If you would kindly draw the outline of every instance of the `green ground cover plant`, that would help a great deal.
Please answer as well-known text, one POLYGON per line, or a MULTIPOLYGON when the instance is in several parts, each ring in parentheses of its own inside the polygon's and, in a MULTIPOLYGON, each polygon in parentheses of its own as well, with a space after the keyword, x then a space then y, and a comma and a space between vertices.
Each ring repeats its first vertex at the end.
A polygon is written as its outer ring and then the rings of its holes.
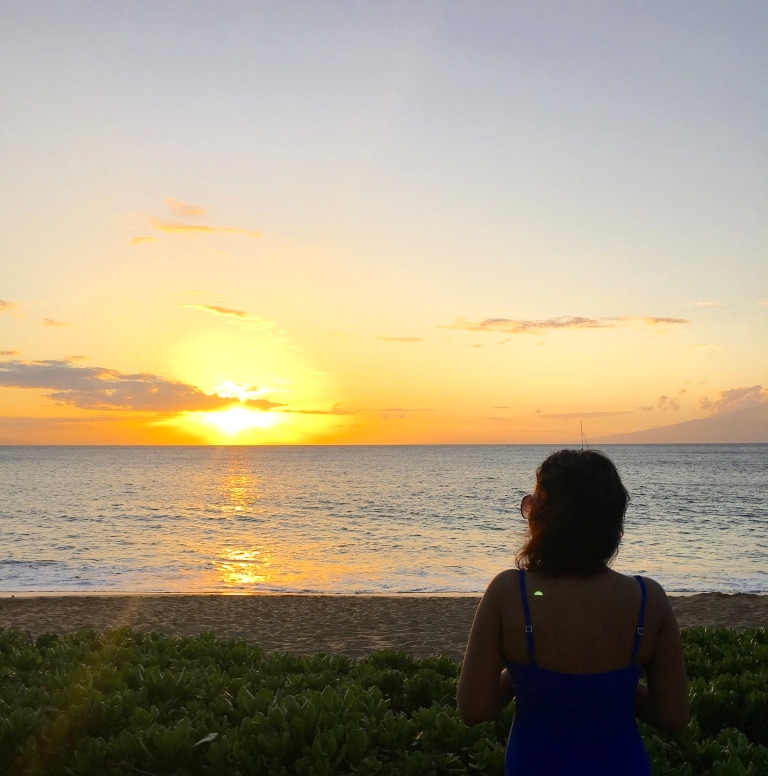
MULTIPOLYGON (((29 776, 105 774, 244 776, 248 774, 365 774, 385 776, 392 774, 502 774, 505 739, 515 710, 512 704, 492 722, 467 728, 454 710, 459 665, 439 656, 418 660, 400 651, 381 651, 363 660, 325 655, 302 657, 281 653, 265 655, 260 648, 206 634, 193 638, 176 638, 118 630, 102 634, 83 632, 69 636, 43 635, 34 640, 22 631, 0 631, 0 773, 29 776)), ((690 682, 692 721, 682 734, 671 738, 642 727, 656 776, 758 776, 768 773, 768 632, 763 628, 739 632, 698 628, 683 632, 690 682)))

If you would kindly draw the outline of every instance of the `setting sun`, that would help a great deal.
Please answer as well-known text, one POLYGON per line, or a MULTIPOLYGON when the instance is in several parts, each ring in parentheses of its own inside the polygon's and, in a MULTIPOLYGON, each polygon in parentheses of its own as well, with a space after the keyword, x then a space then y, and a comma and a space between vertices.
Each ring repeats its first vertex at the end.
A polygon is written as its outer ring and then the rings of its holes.
POLYGON ((235 435, 243 431, 256 428, 264 429, 274 427, 281 420, 278 415, 259 410, 250 410, 242 407, 234 406, 228 409, 216 412, 200 413, 203 422, 214 427, 225 434, 230 435, 235 435))

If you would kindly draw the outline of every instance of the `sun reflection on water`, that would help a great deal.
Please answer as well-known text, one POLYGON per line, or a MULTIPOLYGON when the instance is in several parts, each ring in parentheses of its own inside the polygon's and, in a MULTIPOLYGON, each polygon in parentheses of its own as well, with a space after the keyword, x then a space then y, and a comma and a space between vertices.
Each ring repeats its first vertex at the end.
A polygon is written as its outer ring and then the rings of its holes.
POLYGON ((221 552, 221 559, 213 561, 220 583, 228 587, 235 587, 268 582, 271 578, 270 568, 274 559, 269 552, 261 549, 238 549, 224 548, 221 552))

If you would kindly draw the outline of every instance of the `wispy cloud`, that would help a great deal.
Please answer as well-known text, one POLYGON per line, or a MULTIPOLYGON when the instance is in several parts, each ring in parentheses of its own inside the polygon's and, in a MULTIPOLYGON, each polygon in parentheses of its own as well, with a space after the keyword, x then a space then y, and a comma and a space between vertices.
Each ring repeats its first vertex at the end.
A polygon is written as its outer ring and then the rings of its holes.
POLYGON ((675 325, 686 324, 691 323, 689 319, 676 318, 670 317, 627 317, 618 319, 618 320, 631 323, 634 322, 641 322, 647 325, 651 326, 666 325, 664 324, 675 325))
POLYGON ((7 300, 0 300, 0 313, 7 313, 19 318, 23 318, 22 306, 20 303, 7 300))
POLYGON ((694 303, 695 306, 704 307, 721 307, 725 305, 719 302, 711 301, 698 301, 694 303))
POLYGON ((153 242, 157 241, 157 238, 152 236, 138 236, 133 238, 129 241, 131 245, 137 245, 148 242, 153 242))
POLYGON ((0 356, 6 356, 4 357, 19 355, 19 351, 15 350, 4 350, 0 351, 0 356))
MULTIPOLYGON (((51 391, 47 396, 60 404, 71 405, 84 409, 115 410, 160 413, 177 413, 185 411, 209 411, 232 405, 234 399, 205 393, 195 386, 146 373, 126 374, 108 368, 75 366, 67 360, 51 360, 27 362, 18 361, 0 363, 0 386, 51 391)), ((252 408, 266 410, 283 405, 264 399, 248 399, 239 403, 252 408)))
POLYGON ((202 234, 238 234, 253 238, 258 238, 262 236, 260 232, 236 227, 207 225, 178 222, 171 222, 156 218, 151 218, 150 222, 153 228, 164 233, 171 234, 185 233, 202 234))
POLYGON ((390 342, 407 343, 420 342, 425 339, 421 337, 411 337, 403 336, 405 337, 389 336, 381 336, 377 339, 384 341, 390 342))
POLYGON ((570 420, 617 416, 630 414, 631 410, 623 410, 621 411, 601 411, 581 412, 559 413, 535 413, 535 416, 539 418, 559 420, 570 420))
POLYGON ((440 327, 476 332, 483 332, 513 334, 539 333, 549 330, 580 329, 593 329, 614 328, 626 325, 639 324, 650 326, 687 324, 691 321, 686 319, 666 317, 615 317, 593 318, 578 316, 562 316, 553 318, 533 320, 529 319, 490 318, 479 321, 471 321, 465 318, 460 318, 452 325, 440 327))
POLYGON ((266 329, 274 327, 276 324, 261 317, 255 314, 240 310, 214 305, 190 304, 182 304, 181 308, 195 309, 205 313, 225 318, 230 322, 242 327, 250 329, 266 329))
POLYGON ((434 409, 412 408, 393 407, 395 408, 381 408, 378 412, 403 412, 407 413, 416 412, 434 412, 434 409))
POLYGON ((700 397, 698 401, 701 409, 710 410, 712 415, 717 415, 757 406, 768 402, 768 389, 763 389, 760 384, 748 387, 742 387, 720 391, 719 398, 713 401, 706 396, 700 397))
POLYGON ((192 205, 181 202, 173 198, 165 198, 163 201, 166 206, 174 213, 181 216, 191 217, 195 217, 203 215, 205 211, 203 207, 196 205, 192 205))
POLYGON ((43 326, 54 327, 64 327, 69 326, 72 324, 58 321, 48 318, 43 318, 43 326))
POLYGON ((353 410, 342 408, 339 404, 335 404, 330 409, 310 410, 287 409, 281 410, 281 412, 310 415, 327 415, 338 416, 355 414, 353 410))

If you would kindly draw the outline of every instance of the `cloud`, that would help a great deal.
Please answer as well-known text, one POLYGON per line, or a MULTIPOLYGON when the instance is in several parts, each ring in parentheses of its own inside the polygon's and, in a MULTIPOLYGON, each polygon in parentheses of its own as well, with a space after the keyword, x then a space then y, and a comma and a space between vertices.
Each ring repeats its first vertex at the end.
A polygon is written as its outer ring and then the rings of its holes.
POLYGON ((768 402, 768 389, 763 389, 761 385, 755 385, 750 387, 743 387, 721 391, 716 401, 710 402, 705 396, 698 401, 702 409, 711 409, 713 416, 757 406, 768 402))
POLYGON ((164 221, 164 220, 156 218, 151 218, 150 222, 154 229, 168 234, 185 233, 190 233, 203 234, 207 233, 230 234, 239 234, 253 238, 258 238, 262 236, 260 232, 236 227, 218 226, 164 221))
POLYGON ((203 215, 205 211, 203 207, 200 206, 187 204, 171 198, 165 198, 163 201, 166 206, 174 213, 181 216, 191 217, 195 217, 203 215))
POLYGON ((408 408, 396 407, 394 408, 383 408, 377 411, 382 412, 392 412, 396 413, 401 412, 434 412, 434 409, 418 409, 408 408))
POLYGON ((491 318, 480 321, 470 321, 464 318, 458 319, 453 325, 440 327, 476 332, 485 332, 515 334, 537 333, 547 330, 576 329, 591 329, 614 328, 627 324, 640 323, 651 326, 655 326, 663 324, 685 324, 690 322, 686 319, 663 317, 617 317, 591 318, 579 316, 562 316, 554 318, 535 320, 499 318, 491 318))
POLYGON ((384 341, 390 342, 411 343, 416 342, 420 342, 425 339, 421 337, 408 337, 386 336, 381 336, 377 339, 384 341))
POLYGON ((339 404, 335 404, 330 409, 324 410, 290 410, 292 409, 281 410, 281 412, 312 415, 350 415, 355 413, 352 410, 344 409, 339 404))
POLYGON ((147 242, 152 242, 157 241, 157 238, 152 236, 138 236, 133 238, 129 241, 131 245, 136 245, 147 242))
POLYGON ((7 313, 19 318, 23 318, 22 307, 21 303, 14 302, 7 300, 0 300, 0 313, 7 313))
POLYGON ((695 306, 706 307, 720 307, 725 305, 719 302, 709 301, 698 301, 694 303, 695 306))
POLYGON ((214 305, 188 304, 179 305, 183 308, 195 309, 209 314, 226 318, 231 322, 244 328, 253 329, 267 329, 275 326, 275 323, 264 319, 260 316, 245 311, 214 305))
POLYGON ((0 356, 12 356, 19 355, 20 352, 16 350, 3 350, 1 351, 0 352, 0 356))
MULTIPOLYGON (((46 395, 58 403, 71 405, 84 409, 101 409, 163 413, 176 413, 186 411, 209 411, 232 405, 233 399, 205 393, 195 386, 146 373, 126 374, 107 368, 74 366, 69 361, 57 360, 28 362, 16 361, 0 363, 0 386, 52 391, 46 395)), ((283 405, 264 399, 249 399, 239 403, 248 407, 265 410, 283 405)))
POLYGON ((56 327, 62 327, 69 326, 72 324, 54 320, 49 318, 43 318, 43 326, 56 327))
POLYGON ((676 412, 680 408, 679 404, 677 400, 666 395, 661 395, 658 400, 656 405, 658 409, 665 410, 670 409, 676 412))
POLYGON ((616 416, 630 414, 628 409, 623 411, 605 411, 583 412, 536 414, 536 417, 548 419, 563 420, 569 420, 616 416))
POLYGON ((669 317, 624 317, 616 320, 626 321, 627 322, 640 321, 648 325, 653 326, 664 324, 677 325, 690 323, 690 320, 686 319, 669 317))

